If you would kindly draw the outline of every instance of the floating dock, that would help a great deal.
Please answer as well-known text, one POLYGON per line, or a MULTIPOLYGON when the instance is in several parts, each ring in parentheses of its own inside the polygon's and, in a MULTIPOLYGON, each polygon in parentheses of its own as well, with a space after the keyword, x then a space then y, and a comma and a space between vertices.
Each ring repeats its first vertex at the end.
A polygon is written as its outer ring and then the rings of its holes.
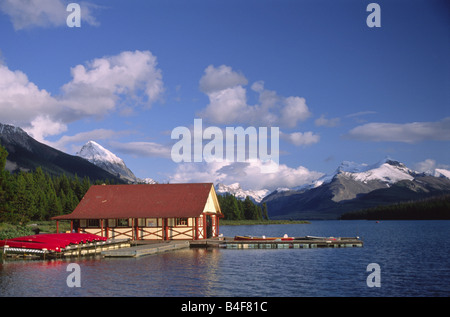
POLYGON ((318 237, 306 236, 302 237, 273 239, 256 238, 240 239, 229 237, 224 237, 201 240, 180 240, 162 241, 158 242, 154 241, 132 241, 128 239, 111 239, 104 241, 95 241, 69 245, 57 252, 45 249, 35 249, 20 247, 10 247, 5 246, 3 249, 3 256, 10 257, 39 258, 50 259, 55 258, 100 255, 103 257, 138 257, 156 254, 188 248, 208 248, 245 249, 300 249, 323 248, 338 248, 363 247, 363 241, 358 237, 343 237, 339 238, 329 237, 318 237))
POLYGON ((296 237, 291 240, 266 240, 262 239, 258 240, 236 240, 233 238, 228 237, 220 239, 212 239, 192 241, 190 243, 191 247, 215 247, 231 249, 297 249, 320 248, 338 248, 359 247, 363 247, 363 241, 358 237, 341 237, 337 238, 331 237, 328 238, 324 237, 316 237, 306 236, 304 237, 296 237))
POLYGON ((190 241, 183 240, 179 241, 171 240, 173 241, 161 242, 153 242, 116 250, 109 250, 101 252, 101 255, 105 257, 138 257, 147 255, 151 255, 171 251, 182 249, 190 247, 190 241))

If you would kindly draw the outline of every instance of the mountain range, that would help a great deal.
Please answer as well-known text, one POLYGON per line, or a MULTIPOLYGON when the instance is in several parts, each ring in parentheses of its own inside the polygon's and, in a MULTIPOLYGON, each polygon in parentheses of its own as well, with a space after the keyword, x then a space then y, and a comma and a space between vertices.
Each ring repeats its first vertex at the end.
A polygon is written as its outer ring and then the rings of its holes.
POLYGON ((237 198, 243 200, 248 196, 253 202, 257 203, 261 203, 264 197, 271 193, 268 189, 254 190, 246 190, 242 189, 239 183, 234 183, 230 185, 226 185, 218 182, 215 186, 216 193, 222 195, 229 194, 233 195, 237 198))
POLYGON ((6 164, 6 169, 12 172, 20 170, 23 171, 34 171, 37 167, 41 167, 43 171, 53 175, 60 175, 65 174, 68 176, 88 177, 92 180, 111 180, 120 183, 124 183, 121 179, 102 168, 99 167, 80 157, 67 154, 35 140, 19 127, 0 123, 0 143, 8 152, 6 164))
MULTIPOLYGON (((219 195, 231 194, 242 200, 249 196, 254 202, 267 205, 270 219, 336 219, 346 212, 405 201, 412 201, 450 193, 450 171, 445 169, 436 169, 431 173, 420 173, 407 167, 402 163, 390 158, 386 158, 374 164, 359 164, 345 160, 331 175, 326 175, 308 184, 293 188, 280 188, 272 192, 266 189, 254 190, 241 188, 239 183, 227 185, 219 183, 214 186, 219 195)), ((121 183, 156 183, 152 178, 141 179, 136 177, 121 158, 94 141, 87 142, 75 156, 64 153, 35 140, 20 128, 0 123, 0 142, 8 151, 6 168, 11 171, 21 170, 28 171, 40 166, 43 170, 55 175, 65 174, 71 176, 88 177, 94 180, 101 179, 109 179, 121 183)))
POLYGON ((439 195, 450 193, 450 185, 449 170, 438 170, 435 175, 417 172, 408 168, 403 163, 387 158, 373 165, 364 164, 358 164, 350 162, 343 162, 333 174, 324 176, 307 185, 292 189, 276 190, 264 198, 260 203, 266 203, 269 211, 269 218, 274 219, 336 219, 346 212, 395 203, 423 199, 439 195))

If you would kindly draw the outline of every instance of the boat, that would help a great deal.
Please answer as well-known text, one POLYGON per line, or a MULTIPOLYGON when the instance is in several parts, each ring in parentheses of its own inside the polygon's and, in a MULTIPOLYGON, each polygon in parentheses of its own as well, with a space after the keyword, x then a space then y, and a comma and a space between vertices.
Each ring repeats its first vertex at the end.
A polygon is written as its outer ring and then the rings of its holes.
POLYGON ((60 233, 56 234, 43 234, 24 236, 0 241, 0 247, 17 248, 39 250, 45 250, 57 252, 61 252, 62 250, 70 245, 75 245, 107 240, 107 238, 98 236, 93 234, 81 233, 60 233))
POLYGON ((61 248, 58 244, 49 242, 30 241, 12 240, 3 240, 1 241, 0 242, 0 247, 10 248, 21 249, 41 250, 46 251, 61 252, 61 248))
POLYGON ((267 237, 263 236, 259 237, 251 236, 235 236, 234 240, 237 241, 293 241, 294 239, 294 237, 289 237, 285 235, 284 237, 267 237))

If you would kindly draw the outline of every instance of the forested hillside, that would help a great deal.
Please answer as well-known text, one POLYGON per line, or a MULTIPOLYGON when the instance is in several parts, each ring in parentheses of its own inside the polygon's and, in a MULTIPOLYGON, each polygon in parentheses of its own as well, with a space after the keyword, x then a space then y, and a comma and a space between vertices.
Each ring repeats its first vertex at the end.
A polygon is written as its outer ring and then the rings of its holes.
MULTIPOLYGON (((22 171, 15 173, 11 173, 5 169, 6 160, 8 153, 4 147, 0 146, 0 222, 5 222, 15 224, 22 224, 32 221, 50 220, 53 216, 70 213, 74 210, 92 184, 114 184, 114 180, 91 180, 87 177, 68 177, 64 174, 57 176, 44 172, 39 166, 33 172, 26 172, 22 171)), ((242 201, 229 194, 224 196, 218 195, 218 197, 222 212, 227 220, 241 220, 245 219, 254 220, 259 220, 268 219, 267 210, 266 206, 261 207, 251 201, 249 197, 242 201)))
POLYGON ((252 202, 252 201, 248 195, 243 201, 230 194, 226 194, 224 195, 217 195, 222 212, 224 215, 224 219, 227 220, 268 220, 268 215, 266 203, 262 207, 252 202))
POLYGON ((450 195, 444 195, 430 198, 419 201, 398 203, 399 204, 388 205, 346 213, 341 216, 341 220, 365 219, 370 220, 424 220, 437 219, 441 220, 446 219, 450 219, 450 195))
POLYGON ((92 184, 110 183, 110 180, 97 180, 93 182, 88 177, 80 178, 76 177, 70 178, 65 175, 57 176, 51 176, 39 167, 32 172, 25 172, 11 173, 5 169, 6 159, 8 154, 4 147, 0 146, 0 222, 17 223, 15 224, 24 223, 31 220, 49 220, 51 217, 72 212, 86 192, 92 184))

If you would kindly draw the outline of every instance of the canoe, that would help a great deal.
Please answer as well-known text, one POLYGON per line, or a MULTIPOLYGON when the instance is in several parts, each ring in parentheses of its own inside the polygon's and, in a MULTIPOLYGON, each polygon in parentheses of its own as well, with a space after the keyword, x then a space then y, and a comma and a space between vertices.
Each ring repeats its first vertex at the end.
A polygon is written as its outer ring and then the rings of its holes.
POLYGON ((19 237, 14 238, 0 241, 0 247, 7 245, 12 248, 17 248, 38 249, 42 250, 45 249, 58 252, 70 245, 74 245, 98 241, 106 241, 107 238, 98 236, 93 234, 81 233, 61 233, 59 234, 42 234, 19 237))
POLYGON ((0 242, 0 247, 8 246, 10 248, 30 249, 37 250, 45 250, 57 252, 61 252, 61 248, 57 244, 51 243, 35 242, 23 241, 3 240, 1 241, 0 242))
POLYGON ((261 236, 263 237, 245 236, 235 236, 234 240, 237 241, 291 241, 295 239, 292 237, 269 237, 261 236))

